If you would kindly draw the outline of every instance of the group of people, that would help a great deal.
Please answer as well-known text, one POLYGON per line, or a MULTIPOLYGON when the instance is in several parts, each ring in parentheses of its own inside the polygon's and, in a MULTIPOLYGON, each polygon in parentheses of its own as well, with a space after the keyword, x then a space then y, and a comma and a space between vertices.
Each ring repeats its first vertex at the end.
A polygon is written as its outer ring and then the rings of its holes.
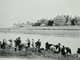
POLYGON ((15 45, 15 51, 20 51, 24 48, 26 48, 26 49, 31 47, 31 45, 34 49, 36 46, 36 50, 39 51, 40 50, 41 42, 39 38, 38 41, 34 43, 34 39, 32 39, 32 44, 31 42, 28 37, 28 39, 27 39, 25 43, 21 43, 20 37, 18 37, 18 39, 17 37, 15 41, 14 39, 15 45))
MULTIPOLYGON (((50 42, 46 42, 45 45, 45 49, 43 48, 41 48, 41 42, 39 38, 38 41, 34 42, 34 39, 32 39, 32 44, 29 38, 27 40, 27 44, 25 41, 25 44, 23 43, 22 42, 20 38, 21 37, 19 37, 15 39, 14 42, 14 48, 15 46, 14 50, 17 51, 21 51, 24 47, 26 49, 31 47, 32 45, 32 48, 36 48, 37 53, 38 52, 41 52, 42 50, 49 51, 54 51, 52 52, 57 53, 62 55, 66 55, 71 54, 71 49, 69 47, 65 47, 63 44, 62 48, 60 43, 56 44, 58 45, 50 44, 48 43, 50 42)), ((10 44, 7 44, 7 42, 4 38, 2 43, 1 41, 0 44, 0 48, 5 49, 6 49, 6 45, 7 45, 11 48, 13 45, 13 40, 11 39, 9 40, 10 44)), ((77 53, 80 54, 80 49, 79 47, 77 53)))
POLYGON ((50 44, 47 42, 46 41, 45 46, 46 50, 50 51, 54 51, 52 52, 60 54, 61 52, 61 55, 66 55, 71 54, 71 49, 69 47, 65 47, 63 44, 62 48, 60 43, 56 44, 58 45, 50 44))
POLYGON ((22 43, 22 41, 20 37, 19 37, 14 40, 11 39, 9 40, 10 44, 8 44, 6 39, 3 39, 2 43, 1 41, 0 44, 0 48, 4 49, 8 48, 6 46, 10 47, 9 48, 13 47, 13 44, 14 46, 14 50, 17 51, 21 51, 24 47, 26 49, 31 47, 32 45, 32 48, 36 48, 37 51, 39 51, 41 46, 41 42, 39 38, 38 41, 34 42, 34 39, 32 39, 32 44, 29 38, 27 39, 25 43, 22 43), (14 41, 14 44, 13 43, 14 41))

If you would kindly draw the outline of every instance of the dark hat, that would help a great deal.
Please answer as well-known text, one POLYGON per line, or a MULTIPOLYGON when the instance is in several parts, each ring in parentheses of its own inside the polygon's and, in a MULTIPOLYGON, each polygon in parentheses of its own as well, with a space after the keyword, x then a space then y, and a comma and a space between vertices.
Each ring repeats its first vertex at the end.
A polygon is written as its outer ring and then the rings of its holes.
POLYGON ((20 37, 17 38, 20 39, 20 37))

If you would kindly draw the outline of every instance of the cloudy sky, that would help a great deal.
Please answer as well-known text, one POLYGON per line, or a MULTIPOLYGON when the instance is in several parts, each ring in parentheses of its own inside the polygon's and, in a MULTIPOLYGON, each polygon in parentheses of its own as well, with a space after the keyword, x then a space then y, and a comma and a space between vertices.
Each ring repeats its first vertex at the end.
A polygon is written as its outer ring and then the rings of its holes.
POLYGON ((19 21, 25 23, 26 21, 35 22, 39 19, 44 18, 51 19, 55 17, 57 15, 72 15, 72 16, 76 15, 80 16, 80 0, 0 0, 0 27, 10 27, 14 24, 12 23, 17 23, 19 21))

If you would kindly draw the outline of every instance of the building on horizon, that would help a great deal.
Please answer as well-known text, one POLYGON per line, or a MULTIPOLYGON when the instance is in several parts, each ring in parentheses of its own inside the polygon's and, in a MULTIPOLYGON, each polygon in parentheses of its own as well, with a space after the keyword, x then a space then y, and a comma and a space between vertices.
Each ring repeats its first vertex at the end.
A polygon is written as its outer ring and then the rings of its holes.
POLYGON ((55 17, 54 20, 54 24, 52 25, 58 26, 71 25, 70 20, 71 18, 67 15, 59 15, 55 17))
POLYGON ((19 23, 21 22, 15 23, 13 24, 13 28, 22 28, 31 27, 32 26, 30 22, 28 21, 25 23, 19 23))

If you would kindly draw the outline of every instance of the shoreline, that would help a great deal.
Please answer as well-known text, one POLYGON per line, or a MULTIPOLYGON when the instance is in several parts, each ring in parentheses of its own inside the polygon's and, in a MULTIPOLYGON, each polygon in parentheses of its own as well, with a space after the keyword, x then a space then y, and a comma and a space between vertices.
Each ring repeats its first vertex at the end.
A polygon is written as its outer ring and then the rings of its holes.
POLYGON ((38 26, 40 27, 36 26, 38 27, 31 27, 17 28, 0 28, 0 32, 7 33, 14 33, 27 34, 33 34, 46 35, 52 36, 63 37, 80 37, 80 26, 50 26, 52 27, 48 26, 42 27, 38 26))
POLYGON ((25 34, 34 34, 45 35, 54 36, 61 37, 59 36, 64 37, 80 37, 80 30, 75 31, 77 30, 26 30, 22 29, 20 30, 0 30, 0 32, 5 33, 12 33, 25 34))

